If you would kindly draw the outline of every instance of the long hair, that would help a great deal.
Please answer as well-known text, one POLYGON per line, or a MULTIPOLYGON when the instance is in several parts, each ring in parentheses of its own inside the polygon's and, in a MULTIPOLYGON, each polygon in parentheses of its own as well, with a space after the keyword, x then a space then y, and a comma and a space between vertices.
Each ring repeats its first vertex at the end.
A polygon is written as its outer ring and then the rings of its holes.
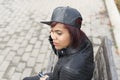
MULTIPOLYGON (((64 24, 66 29, 68 30, 71 38, 71 42, 69 47, 71 47, 75 49, 80 47, 80 44, 84 42, 86 36, 84 32, 79 28, 65 24, 64 24)), ((51 25, 51 27, 53 27, 59 22, 52 22, 51 25)))
POLYGON ((82 42, 83 44, 84 41, 86 36, 84 32, 79 28, 74 27, 74 26, 65 25, 69 32, 71 37, 71 42, 70 47, 71 47, 75 49, 75 48, 79 48, 82 42))

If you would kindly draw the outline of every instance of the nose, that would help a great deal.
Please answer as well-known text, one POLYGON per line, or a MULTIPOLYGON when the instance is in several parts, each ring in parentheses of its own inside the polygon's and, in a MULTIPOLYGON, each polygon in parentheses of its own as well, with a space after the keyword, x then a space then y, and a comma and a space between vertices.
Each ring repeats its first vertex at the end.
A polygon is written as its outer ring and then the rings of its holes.
POLYGON ((52 32, 51 31, 51 35, 50 33, 52 39, 55 40, 56 38, 55 34, 52 32))

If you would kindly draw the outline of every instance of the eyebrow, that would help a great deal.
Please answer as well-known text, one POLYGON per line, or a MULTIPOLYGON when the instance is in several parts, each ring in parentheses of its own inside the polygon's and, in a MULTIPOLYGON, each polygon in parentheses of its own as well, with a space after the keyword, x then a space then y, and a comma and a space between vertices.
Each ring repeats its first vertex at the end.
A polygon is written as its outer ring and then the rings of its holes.
POLYGON ((51 32, 57 32, 58 31, 63 32, 60 30, 51 30, 51 32))
POLYGON ((55 30, 51 29, 50 31, 55 31, 53 32, 57 31, 61 31, 62 33, 62 30, 55 30))

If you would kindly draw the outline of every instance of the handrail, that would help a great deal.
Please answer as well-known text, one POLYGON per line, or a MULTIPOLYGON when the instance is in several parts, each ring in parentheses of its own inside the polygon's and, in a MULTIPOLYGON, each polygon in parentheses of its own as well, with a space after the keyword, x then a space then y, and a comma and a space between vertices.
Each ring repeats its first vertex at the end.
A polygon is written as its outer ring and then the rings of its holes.
POLYGON ((96 80, 118 80, 117 72, 116 72, 114 63, 112 53, 112 47, 111 42, 107 37, 103 37, 102 42, 99 48, 95 57, 95 69, 93 79, 96 80))

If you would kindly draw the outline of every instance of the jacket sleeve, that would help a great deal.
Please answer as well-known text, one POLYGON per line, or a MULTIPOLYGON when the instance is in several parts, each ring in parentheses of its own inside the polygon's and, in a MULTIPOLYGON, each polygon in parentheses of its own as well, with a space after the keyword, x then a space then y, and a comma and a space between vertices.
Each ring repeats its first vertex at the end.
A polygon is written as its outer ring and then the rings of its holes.
POLYGON ((70 70, 65 68, 61 70, 60 76, 60 80, 76 80, 81 79, 78 77, 80 77, 78 73, 77 72, 73 70, 73 72, 70 68, 70 70))
POLYGON ((79 71, 65 68, 61 70, 60 77, 59 76, 60 79, 58 80, 91 80, 92 77, 91 72, 86 71, 86 72, 83 70, 79 71), (90 74, 89 75, 89 73, 90 73, 90 74))

